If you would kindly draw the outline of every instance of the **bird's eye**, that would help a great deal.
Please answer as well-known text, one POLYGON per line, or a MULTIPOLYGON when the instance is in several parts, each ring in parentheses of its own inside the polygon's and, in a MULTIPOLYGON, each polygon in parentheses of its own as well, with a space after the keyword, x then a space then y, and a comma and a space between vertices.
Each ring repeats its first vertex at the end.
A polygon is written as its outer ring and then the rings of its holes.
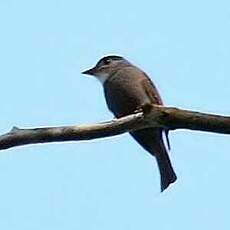
POLYGON ((111 63, 111 59, 105 59, 104 62, 105 65, 107 65, 111 63))

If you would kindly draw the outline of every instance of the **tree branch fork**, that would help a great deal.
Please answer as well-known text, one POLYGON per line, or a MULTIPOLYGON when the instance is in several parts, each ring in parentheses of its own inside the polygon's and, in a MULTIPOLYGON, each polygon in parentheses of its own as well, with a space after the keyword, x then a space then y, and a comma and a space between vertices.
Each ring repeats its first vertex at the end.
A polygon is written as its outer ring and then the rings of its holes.
POLYGON ((167 107, 155 105, 146 105, 139 112, 117 119, 101 123, 86 125, 80 125, 56 127, 34 128, 28 129, 24 129, 13 127, 11 131, 0 136, 0 150, 6 149, 18 146, 30 144, 67 141, 71 141, 88 140, 113 136, 140 129, 147 128, 163 128, 168 130, 183 129, 196 130, 203 131, 226 134, 230 134, 230 116, 225 116, 203 113, 180 109, 172 107, 167 107))

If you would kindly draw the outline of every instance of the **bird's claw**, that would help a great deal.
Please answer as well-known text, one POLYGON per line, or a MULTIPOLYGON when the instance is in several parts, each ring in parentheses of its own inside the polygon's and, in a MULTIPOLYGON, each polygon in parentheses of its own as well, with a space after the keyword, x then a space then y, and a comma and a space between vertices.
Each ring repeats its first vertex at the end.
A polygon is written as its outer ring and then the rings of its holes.
POLYGON ((134 112, 135 113, 139 113, 143 112, 143 111, 142 107, 138 107, 134 112))
POLYGON ((138 113, 142 112, 145 113, 145 114, 150 112, 152 107, 151 103, 146 103, 142 105, 135 110, 134 113, 138 113))
POLYGON ((145 114, 150 112, 152 108, 152 104, 150 103, 144 103, 146 104, 142 105, 142 110, 145 114))

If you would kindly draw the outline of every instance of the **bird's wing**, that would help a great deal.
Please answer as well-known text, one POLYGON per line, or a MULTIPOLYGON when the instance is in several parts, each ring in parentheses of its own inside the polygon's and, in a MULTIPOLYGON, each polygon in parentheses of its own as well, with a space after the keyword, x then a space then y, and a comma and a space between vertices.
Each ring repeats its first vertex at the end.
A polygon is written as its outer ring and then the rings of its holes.
POLYGON ((151 80, 145 75, 145 79, 144 77, 141 81, 141 83, 148 97, 150 98, 151 102, 151 103, 159 105, 163 105, 163 102, 157 89, 151 80))
MULTIPOLYGON (((142 79, 141 83, 146 93, 150 99, 152 104, 163 105, 163 102, 158 91, 156 87, 150 79, 144 73, 145 77, 146 78, 142 79)), ((168 134, 169 136, 169 130, 164 130, 165 135, 168 148, 170 151, 170 144, 168 134)))

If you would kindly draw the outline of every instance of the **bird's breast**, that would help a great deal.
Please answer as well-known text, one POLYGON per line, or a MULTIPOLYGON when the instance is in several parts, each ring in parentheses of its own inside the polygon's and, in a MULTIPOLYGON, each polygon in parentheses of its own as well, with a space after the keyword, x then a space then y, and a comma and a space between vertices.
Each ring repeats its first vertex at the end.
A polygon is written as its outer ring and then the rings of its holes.
POLYGON ((142 105, 150 101, 143 88, 141 85, 142 76, 138 76, 135 72, 133 73, 129 71, 119 71, 116 73, 109 79, 104 83, 104 91, 107 104, 110 110, 114 113, 116 117, 127 115, 132 113, 138 108, 142 105))

